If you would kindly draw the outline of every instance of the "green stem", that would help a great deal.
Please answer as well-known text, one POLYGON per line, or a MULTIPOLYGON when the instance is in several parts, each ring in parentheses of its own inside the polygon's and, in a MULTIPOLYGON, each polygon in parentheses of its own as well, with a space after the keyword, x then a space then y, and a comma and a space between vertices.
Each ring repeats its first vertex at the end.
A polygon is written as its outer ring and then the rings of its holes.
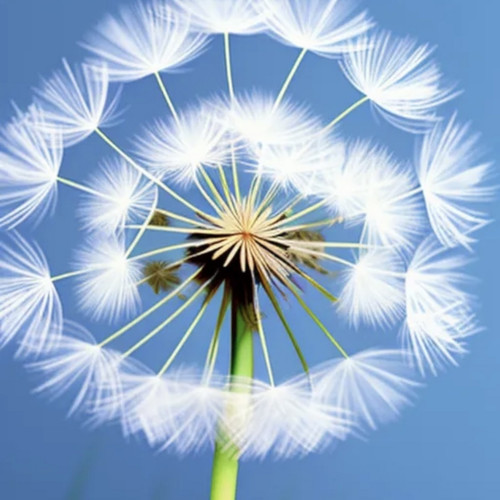
MULTIPOLYGON (((227 442, 223 435, 221 436, 216 446, 213 463, 211 493, 210 500, 234 500, 236 496, 238 469, 238 453, 234 446, 227 442)), ((232 305, 231 324, 231 339, 232 344, 231 351, 231 367, 230 372, 232 377, 238 377, 253 378, 253 336, 252 329, 245 319, 240 306, 233 301, 232 305)), ((245 390, 240 388, 236 387, 232 390, 238 391, 245 390)), ((227 411, 232 411, 229 407, 227 411)))

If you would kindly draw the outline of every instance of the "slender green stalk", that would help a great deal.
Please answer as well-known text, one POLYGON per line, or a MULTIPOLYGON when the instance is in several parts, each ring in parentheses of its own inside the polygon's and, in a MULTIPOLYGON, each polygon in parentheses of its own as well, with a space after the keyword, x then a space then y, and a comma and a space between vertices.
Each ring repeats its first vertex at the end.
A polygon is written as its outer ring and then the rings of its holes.
MULTIPOLYGON (((211 493, 210 500, 234 500, 236 496, 238 468, 238 456, 237 449, 228 442, 222 434, 216 446, 213 463, 211 493)), ((240 306, 233 301, 231 319, 231 336, 232 340, 231 353, 231 376, 251 378, 253 374, 253 335, 252 330, 245 319, 240 306)), ((238 391, 249 390, 235 387, 231 390, 238 391)), ((226 411, 232 411, 229 406, 226 411)))
POLYGON ((275 102, 273 110, 276 110, 282 101, 286 92, 298 69, 300 65, 308 50, 305 47, 300 53, 295 62, 281 89, 279 94, 275 102))
POLYGON ((232 101, 234 98, 234 90, 232 74, 231 59, 230 46, 229 37, 229 33, 224 33, 224 49, 225 55, 226 73, 229 93, 232 101))
POLYGON ((179 123, 179 117, 168 92, 166 88, 159 72, 155 72, 154 74, 156 78, 158 84, 164 97, 167 104, 176 122, 179 123))
POLYGON ((365 96, 362 97, 362 98, 357 101, 334 119, 322 130, 322 132, 326 132, 330 130, 353 111, 363 104, 364 103, 369 100, 369 97, 365 96))

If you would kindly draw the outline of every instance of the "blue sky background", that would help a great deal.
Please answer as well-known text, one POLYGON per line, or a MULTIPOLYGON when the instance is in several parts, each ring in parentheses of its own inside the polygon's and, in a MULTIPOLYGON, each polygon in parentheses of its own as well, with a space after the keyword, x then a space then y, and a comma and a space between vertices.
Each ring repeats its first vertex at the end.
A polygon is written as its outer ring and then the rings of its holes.
MULTIPOLYGON (((338 500, 468 500, 500 498, 500 434, 497 427, 500 417, 500 337, 498 332, 499 228, 495 222, 481 232, 470 272, 478 278, 473 290, 479 297, 480 316, 486 330, 470 341, 471 352, 458 368, 429 381, 416 404, 397 422, 370 436, 367 442, 351 440, 329 453, 282 462, 267 461, 242 464, 239 500, 338 500)), ((64 403, 53 404, 30 393, 34 382, 20 363, 13 360, 10 348, 0 354, 0 497, 11 499, 78 499, 101 500, 206 499, 210 477, 211 453, 179 459, 174 455, 156 454, 143 443, 124 441, 117 427, 90 432, 77 421, 64 418, 64 403)), ((462 118, 472 120, 476 129, 483 131, 483 140, 491 158, 498 162, 500 65, 498 61, 500 5, 490 0, 397 0, 364 2, 380 25, 402 35, 411 34, 438 47, 436 54, 446 75, 466 91, 446 111, 449 115, 456 105, 462 118)), ((84 54, 76 43, 103 14, 126 2, 107 0, 0 0, 0 123, 7 121, 12 113, 11 100, 22 107, 28 105, 37 79, 58 67, 62 56, 77 62, 84 54)), ((298 52, 263 37, 233 40, 235 86, 240 89, 256 86, 276 93, 298 52)), ((335 116, 359 95, 349 86, 334 62, 309 55, 290 89, 290 96, 307 102, 326 118, 335 116)), ((76 194, 61 187, 57 214, 37 229, 35 235, 45 249, 54 274, 66 271, 78 230, 74 212, 76 194)), ((225 88, 220 38, 214 40, 209 51, 185 72, 165 79, 176 103, 182 104, 225 88)), ((124 122, 110 133, 125 145, 141 124, 164 113, 162 100, 153 80, 149 79, 127 86, 123 101, 129 105, 124 122)), ((380 121, 365 106, 343 123, 344 134, 378 138, 402 157, 412 157, 413 138, 380 121)), ((94 138, 68 151, 62 172, 69 177, 85 179, 101 157, 109 154, 104 145, 94 138)), ((276 368, 282 377, 297 369, 282 331, 271 336, 271 350, 280 353, 276 368)), ((339 337, 350 347, 387 344, 391 338, 383 333, 374 341, 373 332, 360 331, 356 339, 339 324, 339 337)), ((72 305, 74 296, 70 286, 62 285, 66 313, 75 320, 83 317, 72 305)), ((327 343, 310 342, 306 351, 311 360, 319 360, 327 343)), ((193 342, 185 352, 186 359, 202 356, 207 343, 193 342)), ((150 347, 142 355, 155 367, 165 355, 150 347)), ((309 324, 299 315, 293 322, 303 339, 309 324)), ((110 328, 96 324, 96 335, 104 335, 110 328)), ((498 205, 492 208, 493 218, 498 219, 498 205)), ((165 339, 165 349, 174 344, 165 339)))

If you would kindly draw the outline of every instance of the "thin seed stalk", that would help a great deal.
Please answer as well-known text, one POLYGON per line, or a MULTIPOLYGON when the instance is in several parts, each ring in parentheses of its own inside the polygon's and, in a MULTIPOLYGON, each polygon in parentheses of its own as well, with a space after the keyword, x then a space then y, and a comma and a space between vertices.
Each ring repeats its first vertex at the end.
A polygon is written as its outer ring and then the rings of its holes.
MULTIPOLYGON (((238 450, 222 433, 216 445, 213 462, 211 494, 210 500, 234 500, 236 496, 238 471, 239 466, 238 459, 238 450)), ((252 329, 245 318, 241 307, 233 300, 231 308, 231 363, 230 373, 232 377, 239 377, 252 378, 254 365, 253 358, 253 336, 252 329)), ((245 389, 235 386, 232 390, 240 392, 245 389)), ((231 411, 230 407, 225 411, 231 411)))

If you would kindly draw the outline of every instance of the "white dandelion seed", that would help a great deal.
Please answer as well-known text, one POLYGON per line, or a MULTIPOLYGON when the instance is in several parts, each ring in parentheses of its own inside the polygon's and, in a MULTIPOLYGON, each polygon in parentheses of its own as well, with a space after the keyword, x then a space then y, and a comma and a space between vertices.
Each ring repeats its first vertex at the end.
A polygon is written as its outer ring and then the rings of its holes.
POLYGON ((366 12, 354 13, 353 3, 349 0, 310 0, 306 2, 299 0, 261 0, 259 5, 262 10, 270 35, 286 44, 308 50, 329 57, 336 57, 343 53, 352 49, 351 40, 358 37, 371 28, 372 24, 366 12))
POLYGON ((416 41, 410 38, 398 38, 387 32, 379 31, 352 42, 351 50, 346 54, 341 62, 341 68, 351 83, 370 100, 379 112, 391 123, 396 126, 411 132, 418 132, 438 119, 436 108, 456 96, 456 92, 450 87, 443 84, 441 72, 437 65, 430 57, 432 50, 428 45, 418 45, 416 41))
POLYGON ((360 429, 370 429, 374 430, 380 425, 391 421, 398 417, 402 409, 411 403, 419 384, 398 350, 380 350, 372 349, 357 353, 356 355, 326 363, 318 367, 313 375, 315 393, 318 398, 331 404, 349 411, 350 416, 360 429))
POLYGON ((123 315, 128 316, 136 313, 140 303, 140 296, 136 285, 142 278, 141 265, 136 261, 129 259, 122 238, 92 235, 84 246, 77 251, 75 258, 75 269, 82 273, 78 278, 77 294, 80 307, 96 320, 103 319, 113 321, 123 315))
POLYGON ((386 149, 367 141, 358 141, 347 143, 344 153, 337 156, 341 160, 327 169, 322 169, 316 177, 313 191, 325 200, 334 213, 342 217, 348 225, 363 224, 363 241, 371 245, 376 245, 409 248, 425 229, 426 217, 417 182, 409 168, 401 165, 386 149))
POLYGON ((316 400, 307 377, 301 377, 277 386, 269 385, 259 381, 247 382, 252 392, 244 415, 239 415, 240 429, 232 429, 234 441, 238 444, 239 453, 245 458, 262 458, 270 454, 280 458, 288 458, 295 455, 303 455, 326 448, 334 440, 344 440, 353 429, 347 413, 341 409, 316 400))
POLYGON ((0 226, 11 229, 21 223, 29 219, 36 223, 52 210, 56 201, 57 187, 57 180, 63 157, 63 147, 61 135, 56 131, 44 135, 34 126, 30 122, 26 115, 20 115, 14 119, 0 131, 0 175, 3 180, 0 201, 0 226))
POLYGON ((0 304, 0 347, 16 339, 19 343, 18 354, 22 356, 29 354, 39 355, 46 348, 60 331, 62 324, 62 306, 52 280, 46 259, 39 247, 35 244, 29 242, 13 230, 10 235, 6 235, 0 243, 0 304))
POLYGON ((402 339, 405 346, 409 350, 416 365, 423 374, 428 370, 435 374, 441 368, 449 364, 456 364, 456 358, 465 353, 464 340, 478 329, 471 307, 472 298, 459 287, 468 279, 461 271, 466 263, 464 256, 448 254, 445 248, 441 247, 435 237, 430 236, 418 247, 406 273, 406 318, 402 331, 402 339))
POLYGON ((139 79, 160 72, 175 71, 198 56, 206 46, 206 37, 193 31, 188 18, 163 2, 155 0, 151 2, 139 1, 130 6, 122 7, 117 15, 108 16, 97 25, 96 29, 87 36, 82 45, 107 64, 111 80, 127 82, 139 79))
POLYGON ((86 64, 77 65, 72 69, 65 59, 63 61, 63 68, 54 72, 50 78, 42 79, 40 84, 35 90, 37 97, 36 102, 43 112, 44 121, 39 125, 43 133, 62 133, 65 146, 71 146, 85 139, 100 127, 108 127, 116 123, 119 91, 111 98, 109 94, 109 76, 105 66, 90 66, 86 64))
POLYGON ((124 229, 125 224, 141 224, 149 217, 152 209, 156 204, 157 198, 157 188, 123 160, 113 157, 102 162, 99 172, 92 177, 88 186, 98 194, 86 194, 79 209, 79 216, 85 228, 105 234, 111 234, 124 229))
POLYGON ((28 364, 28 369, 36 373, 44 381, 35 389, 35 393, 47 393, 52 400, 66 395, 71 397, 71 404, 67 415, 82 414, 95 423, 95 410, 102 407, 102 402, 112 397, 116 399, 119 393, 118 370, 119 354, 101 347, 87 329, 73 322, 66 321, 64 325, 64 333, 57 338, 41 359, 28 364))
POLYGON ((172 371, 162 375, 158 375, 142 364, 134 360, 127 360, 120 371, 121 385, 123 389, 121 419, 124 436, 143 435, 151 446, 164 450, 172 447, 181 453, 196 451, 206 446, 214 446, 217 430, 217 425, 222 415, 227 393, 223 391, 216 378, 213 379, 211 385, 203 384, 193 372, 185 369, 172 371))
POLYGON ((236 137, 248 142, 250 146, 275 145, 295 145, 299 143, 305 143, 313 139, 314 135, 318 134, 320 129, 320 123, 318 118, 312 116, 311 112, 304 106, 298 106, 290 100, 284 100, 275 108, 275 97, 256 91, 236 96, 234 100, 227 105, 227 122, 230 129, 235 132, 236 137))
POLYGON ((341 164, 344 158, 344 145, 342 140, 335 136, 319 136, 318 138, 310 140, 304 143, 300 142, 295 144, 271 144, 265 145, 256 151, 255 162, 251 167, 255 173, 286 189, 292 188, 307 196, 315 194, 315 185, 322 172, 330 170, 341 164))
POLYGON ((135 143, 137 154, 154 173, 163 178, 168 178, 182 185, 188 184, 194 181, 201 167, 214 167, 226 163, 231 154, 231 143, 229 139, 227 129, 214 106, 209 103, 203 103, 196 106, 191 107, 180 113, 177 121, 173 118, 166 121, 159 120, 145 130, 141 136, 137 137, 135 143))
POLYGON ((338 309, 339 313, 347 317, 350 323, 357 327, 362 321, 373 326, 388 326, 396 323, 404 315, 404 271, 403 262, 394 251, 383 249, 371 249, 362 253, 355 264, 343 272, 344 284, 339 296, 338 309))
POLYGON ((256 8, 256 2, 253 0, 175 0, 179 8, 184 10, 189 17, 196 28, 203 32, 216 34, 219 33, 246 35, 258 33, 264 30, 263 15, 256 8))
POLYGON ((495 188, 485 183, 491 173, 491 163, 481 162, 478 147, 479 135, 471 133, 469 125, 458 123, 455 114, 447 124, 439 123, 429 132, 425 136, 417 153, 416 165, 432 228, 442 244, 449 247, 460 245, 468 247, 474 240, 469 234, 487 223, 487 215, 469 205, 486 202, 492 199, 495 188))

